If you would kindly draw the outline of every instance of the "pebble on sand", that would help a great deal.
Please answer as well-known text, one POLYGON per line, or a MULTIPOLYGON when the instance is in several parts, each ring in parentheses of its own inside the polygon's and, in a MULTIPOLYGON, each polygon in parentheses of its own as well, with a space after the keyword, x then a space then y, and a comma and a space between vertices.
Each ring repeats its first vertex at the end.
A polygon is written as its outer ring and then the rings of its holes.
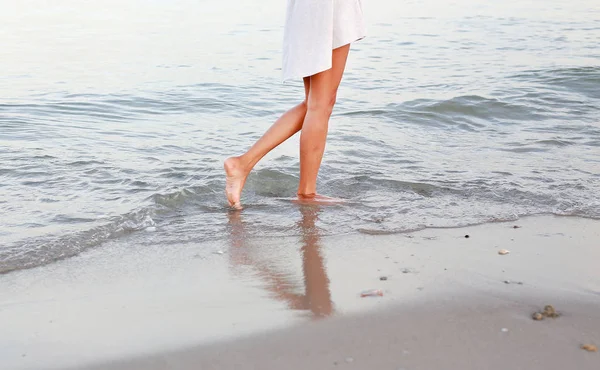
POLYGON ((467 234, 466 236, 465 234, 465 238, 469 238, 471 237, 467 234))
POLYGON ((523 282, 521 281, 515 282, 508 280, 504 280, 504 283, 507 284, 512 284, 523 285, 523 282))
POLYGON ((380 279, 382 281, 386 281, 388 279, 387 276, 381 276, 380 279))
POLYGON ((498 251, 498 254, 501 255, 506 255, 510 253, 511 252, 505 249, 502 249, 498 251))
POLYGON ((592 344, 585 344, 581 346, 581 349, 585 350, 589 352, 597 352, 598 350, 597 346, 592 344))
POLYGON ((540 321, 544 319, 544 317, 541 313, 537 312, 535 312, 532 316, 533 320, 540 321))

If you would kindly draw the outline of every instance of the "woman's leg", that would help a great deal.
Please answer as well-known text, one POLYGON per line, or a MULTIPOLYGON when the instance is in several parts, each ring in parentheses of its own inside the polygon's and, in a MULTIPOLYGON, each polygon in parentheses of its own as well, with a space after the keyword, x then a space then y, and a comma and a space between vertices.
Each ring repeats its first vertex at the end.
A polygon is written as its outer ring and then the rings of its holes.
POLYGON ((307 101, 310 85, 310 77, 304 78, 305 96, 305 101, 291 109, 281 116, 257 142, 243 155, 236 157, 231 157, 226 160, 224 164, 226 175, 226 194, 231 207, 241 208, 240 199, 243 188, 248 175, 257 162, 269 152, 283 142, 299 131, 302 127, 307 109, 307 101))
POLYGON ((316 194, 316 181, 325 147, 328 128, 328 122, 334 106, 338 87, 341 81, 345 67, 350 45, 345 45, 332 51, 332 68, 326 71, 311 76, 307 104, 307 110, 301 130, 300 147, 300 180, 298 190, 298 198, 314 198, 316 194))

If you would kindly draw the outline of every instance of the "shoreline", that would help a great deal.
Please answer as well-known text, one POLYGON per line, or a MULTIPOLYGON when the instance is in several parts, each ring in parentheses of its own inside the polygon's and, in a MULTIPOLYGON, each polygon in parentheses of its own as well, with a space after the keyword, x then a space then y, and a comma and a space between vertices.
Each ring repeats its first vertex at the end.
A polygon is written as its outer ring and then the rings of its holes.
MULTIPOLYGON (((190 368, 202 362, 206 368, 234 366, 234 362, 274 369, 288 356, 286 368, 303 368, 296 350, 317 351, 320 366, 388 367, 387 359, 400 361, 393 353, 381 352, 390 343, 404 343, 411 338, 386 332, 386 327, 407 328, 419 339, 418 346, 426 349, 437 334, 446 335, 447 345, 434 348, 441 358, 456 352, 483 361, 501 354, 514 360, 512 369, 523 365, 528 355, 549 346, 547 369, 561 362, 560 353, 566 351, 581 370, 600 361, 600 353, 583 353, 576 341, 587 341, 600 346, 600 318, 593 308, 600 307, 600 272, 596 266, 600 258, 600 220, 562 216, 532 216, 512 222, 483 224, 471 227, 426 229, 405 234, 320 236, 315 225, 317 215, 308 207, 300 225, 302 236, 295 238, 247 238, 239 214, 231 216, 227 240, 216 243, 192 243, 170 248, 134 246, 116 242, 43 268, 19 271, 0 277, 0 323, 7 335, 0 340, 0 366, 13 369, 113 368, 117 369, 190 368), (497 335, 509 334, 521 347, 499 343, 495 353, 487 347, 473 353, 459 341, 452 342, 453 333, 474 347, 478 341, 494 343, 497 335), (550 303, 565 315, 557 319, 534 323, 530 313, 550 303), (235 348, 239 356, 219 358, 207 353, 209 347, 215 354, 235 348), (361 291, 381 288, 384 297, 360 297, 361 291), (336 345, 334 337, 326 337, 329 329, 345 339, 336 345), (345 352, 356 353, 350 363, 338 358, 345 352), (252 347, 251 343, 264 343, 264 349, 252 347), (498 255, 500 248, 511 251, 506 255, 498 255), (589 335, 575 335, 588 327, 589 335), (273 356, 271 346, 283 355, 273 356), (495 323, 492 330, 485 322, 495 323)), ((443 364, 430 362, 425 349, 411 350, 410 369, 443 364)))

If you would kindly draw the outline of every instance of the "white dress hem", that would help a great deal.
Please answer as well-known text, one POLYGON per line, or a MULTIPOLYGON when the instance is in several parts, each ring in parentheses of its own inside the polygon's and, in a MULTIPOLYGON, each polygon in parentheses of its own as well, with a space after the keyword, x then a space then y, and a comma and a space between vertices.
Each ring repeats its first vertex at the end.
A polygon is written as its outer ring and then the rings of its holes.
POLYGON ((284 32, 282 78, 284 83, 291 80, 301 79, 332 69, 332 50, 353 43, 366 37, 366 32, 363 17, 361 0, 288 0, 286 19, 284 32))

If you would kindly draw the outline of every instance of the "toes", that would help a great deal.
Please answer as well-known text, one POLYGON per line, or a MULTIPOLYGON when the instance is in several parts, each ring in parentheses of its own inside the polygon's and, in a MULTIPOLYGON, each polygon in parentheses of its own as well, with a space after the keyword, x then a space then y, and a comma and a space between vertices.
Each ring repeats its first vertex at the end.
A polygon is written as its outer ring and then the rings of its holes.
POLYGON ((239 196, 236 196, 235 192, 230 190, 231 189, 226 189, 226 194, 228 202, 231 208, 236 209, 241 209, 241 202, 240 204, 239 196))
POLYGON ((231 207, 235 207, 237 205, 235 204, 240 204, 239 200, 237 200, 232 196, 229 193, 228 195, 228 200, 229 204, 231 207))

